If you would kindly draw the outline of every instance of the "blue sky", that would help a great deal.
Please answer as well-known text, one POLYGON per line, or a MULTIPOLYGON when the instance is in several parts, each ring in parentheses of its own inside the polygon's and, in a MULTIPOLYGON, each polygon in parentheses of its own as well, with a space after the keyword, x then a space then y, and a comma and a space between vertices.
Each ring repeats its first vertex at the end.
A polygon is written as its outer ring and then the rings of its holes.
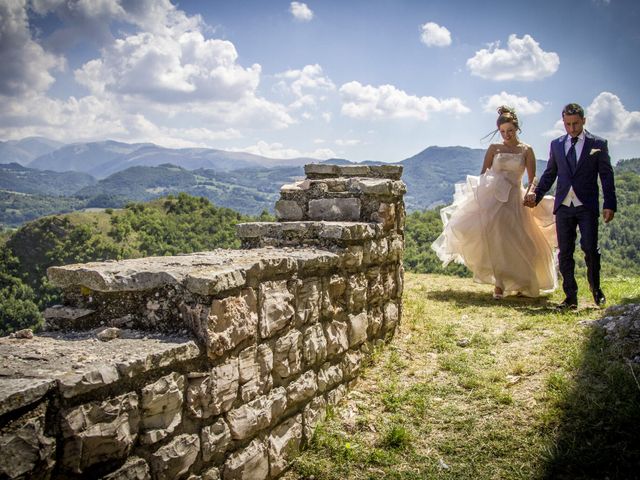
POLYGON ((495 128, 496 108, 503 103, 515 107, 521 117, 522 140, 532 145, 538 158, 546 158, 550 139, 563 132, 559 117, 563 104, 576 101, 587 109, 587 129, 609 139, 612 159, 640 157, 640 3, 635 0, 475 1, 459 0, 323 0, 300 2, 273 0, 208 0, 0 0, 0 139, 7 140, 39 135, 67 143, 111 139, 129 142, 151 142, 170 147, 199 146, 255 153, 280 158, 307 156, 320 159, 339 157, 352 160, 399 161, 433 145, 487 148, 488 140, 482 138, 495 128))

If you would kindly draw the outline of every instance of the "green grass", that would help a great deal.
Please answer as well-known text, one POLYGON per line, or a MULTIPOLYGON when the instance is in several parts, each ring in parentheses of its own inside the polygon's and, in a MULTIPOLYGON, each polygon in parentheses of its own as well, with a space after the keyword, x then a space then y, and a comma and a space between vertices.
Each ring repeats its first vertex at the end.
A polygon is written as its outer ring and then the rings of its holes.
MULTIPOLYGON (((557 479, 616 479, 639 478, 640 470, 640 366, 625 359, 630 352, 604 340, 603 332, 589 321, 615 314, 616 308, 606 311, 594 307, 584 283, 580 283, 580 309, 575 312, 557 312, 550 307, 561 299, 561 292, 538 299, 508 297, 499 303, 491 298, 491 287, 474 284, 471 280, 445 276, 406 274, 403 320, 392 343, 377 353, 354 388, 317 429, 310 445, 296 460, 284 479, 557 479)), ((640 278, 606 278, 603 285, 610 305, 640 303, 640 278)))

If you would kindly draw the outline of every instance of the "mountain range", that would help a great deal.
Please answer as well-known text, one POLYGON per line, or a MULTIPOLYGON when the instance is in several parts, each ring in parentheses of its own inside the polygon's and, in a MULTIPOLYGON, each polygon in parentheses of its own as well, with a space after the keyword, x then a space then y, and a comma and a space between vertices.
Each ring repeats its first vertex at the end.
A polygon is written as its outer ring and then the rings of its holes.
MULTIPOLYGON (((207 197, 215 204, 253 215, 272 210, 282 184, 304 178, 303 164, 319 162, 309 158, 275 159, 244 153, 202 148, 170 149, 151 144, 131 144, 109 141, 63 145, 40 137, 33 137, 20 141, 0 142, 0 224, 15 225, 43 214, 44 205, 51 204, 49 214, 80 207, 119 207, 130 201, 142 201, 183 191, 191 195, 207 197), (38 206, 31 215, 27 213, 31 201, 38 206)), ((411 157, 396 163, 404 166, 403 179, 408 188, 405 200, 408 211, 429 209, 451 201, 455 183, 480 171, 485 150, 457 146, 445 147, 431 146, 411 157)), ((355 163, 344 159, 329 159, 327 163, 355 163)), ((544 167, 544 162, 539 162, 539 169, 544 167)))
POLYGON ((276 159, 243 152, 235 152, 206 148, 189 148, 171 149, 148 143, 137 143, 131 144, 109 140, 97 142, 62 144, 40 137, 31 137, 18 141, 0 142, 0 164, 17 163, 23 166, 40 170, 48 170, 58 172, 73 171, 87 173, 98 179, 106 178, 110 175, 134 166, 156 166, 169 163, 189 170, 200 169, 210 169, 218 171, 228 171, 252 167, 299 166, 316 161, 310 158, 276 159))

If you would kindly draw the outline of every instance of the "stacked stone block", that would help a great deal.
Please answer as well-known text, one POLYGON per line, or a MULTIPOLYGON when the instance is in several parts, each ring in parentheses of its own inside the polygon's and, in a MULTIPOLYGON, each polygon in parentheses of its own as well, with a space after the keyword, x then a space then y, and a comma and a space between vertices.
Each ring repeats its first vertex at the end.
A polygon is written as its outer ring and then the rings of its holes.
POLYGON ((1 338, 0 348, 0 478, 209 479, 267 479, 280 477, 295 454, 310 440, 328 405, 339 403, 375 346, 392 336, 401 315, 404 206, 400 167, 312 165, 306 167, 307 180, 283 188, 277 207, 279 222, 243 224, 237 228, 246 249, 237 251, 221 250, 190 255, 53 267, 49 272, 50 279, 64 290, 64 305, 45 311, 50 330, 31 338, 1 338))

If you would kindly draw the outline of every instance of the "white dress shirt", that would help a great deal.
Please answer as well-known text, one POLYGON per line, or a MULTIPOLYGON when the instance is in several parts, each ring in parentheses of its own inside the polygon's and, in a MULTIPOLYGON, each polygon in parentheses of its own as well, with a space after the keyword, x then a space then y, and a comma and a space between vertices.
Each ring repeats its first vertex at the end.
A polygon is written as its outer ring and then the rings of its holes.
MULTIPOLYGON (((579 206, 584 204, 579 200, 572 187, 570 187, 569 191, 562 203, 562 205, 569 206, 579 206)), ((576 158, 577 162, 576 165, 578 164, 582 150, 584 146, 585 140, 584 130, 578 135, 578 140, 575 145, 576 158)), ((571 136, 567 135, 564 146, 565 148, 565 155, 567 154, 571 146, 571 136)))

